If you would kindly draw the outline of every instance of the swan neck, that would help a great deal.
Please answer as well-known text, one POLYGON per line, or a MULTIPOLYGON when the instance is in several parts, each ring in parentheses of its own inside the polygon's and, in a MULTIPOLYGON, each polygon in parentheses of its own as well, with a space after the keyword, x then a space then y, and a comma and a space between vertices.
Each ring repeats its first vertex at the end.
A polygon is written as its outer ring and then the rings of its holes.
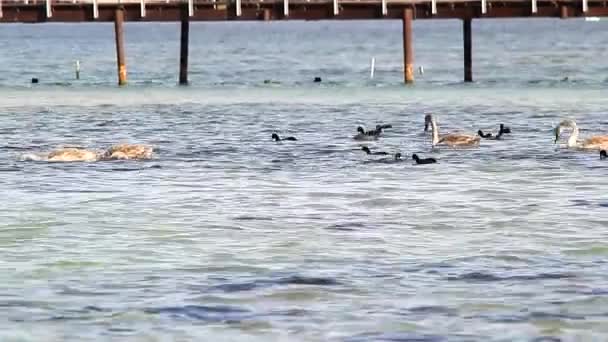
POLYGON ((439 137, 438 128, 436 122, 434 118, 431 119, 432 135, 432 144, 435 145, 439 142, 439 137))
POLYGON ((573 123, 571 126, 572 130, 572 132, 568 140, 568 147, 573 147, 577 146, 579 133, 579 130, 576 124, 573 123))

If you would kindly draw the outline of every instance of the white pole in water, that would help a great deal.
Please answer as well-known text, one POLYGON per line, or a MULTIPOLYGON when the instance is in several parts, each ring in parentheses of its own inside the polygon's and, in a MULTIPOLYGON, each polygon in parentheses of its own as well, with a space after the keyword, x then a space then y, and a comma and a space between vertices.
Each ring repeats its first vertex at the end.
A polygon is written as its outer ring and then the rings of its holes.
POLYGON ((188 13, 190 17, 192 17, 194 13, 194 7, 193 0, 188 0, 188 13))
POLYGON ((370 79, 372 79, 374 78, 375 70, 375 57, 372 57, 371 61, 370 72, 370 79))
POLYGON ((422 75, 424 74, 424 68, 423 66, 419 66, 419 74, 422 75))
POLYGON ((587 0, 583 0, 582 3, 582 10, 585 14, 588 10, 588 2, 587 0))
POLYGON ((432 15, 436 15, 437 13, 437 4, 436 0, 432 0, 431 4, 432 6, 431 5, 432 11, 431 9, 432 15))
POLYGON ((242 15, 242 7, 241 0, 236 0, 236 16, 239 17, 242 15))
POLYGON ((284 16, 287 17, 289 16, 289 4, 288 0, 284 0, 284 16))
POLYGON ((75 65, 75 72, 76 80, 79 80, 80 78, 80 61, 78 60, 76 60, 75 65))
POLYGON ((93 0, 93 18, 96 19, 99 17, 98 5, 97 0, 93 0))
POLYGON ((0 0, 0 18, 4 17, 3 16, 2 7, 2 0, 0 0))
POLYGON ((333 12, 334 16, 337 16, 339 13, 339 7, 338 0, 333 0, 333 12))
POLYGON ((52 10, 51 5, 52 7, 51 0, 46 0, 46 14, 47 18, 51 18, 52 16, 52 10))
POLYGON ((146 7, 145 0, 140 0, 140 17, 143 18, 146 16, 146 7))
POLYGON ((387 0, 382 0, 382 15, 385 16, 387 15, 388 11, 387 4, 387 0))
POLYGON ((481 12, 482 14, 486 14, 487 10, 487 5, 486 0, 481 0, 481 12))
POLYGON ((531 12, 533 13, 537 13, 537 2, 536 0, 532 0, 532 5, 531 12))

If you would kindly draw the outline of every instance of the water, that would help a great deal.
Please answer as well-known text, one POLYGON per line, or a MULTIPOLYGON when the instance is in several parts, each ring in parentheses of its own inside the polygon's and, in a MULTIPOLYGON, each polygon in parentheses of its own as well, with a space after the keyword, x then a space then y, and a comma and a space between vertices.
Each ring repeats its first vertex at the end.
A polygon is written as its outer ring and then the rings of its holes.
POLYGON ((426 70, 415 87, 402 87, 399 22, 343 22, 194 24, 191 30, 191 88, 177 88, 177 24, 128 24, 126 34, 131 87, 117 90, 111 25, 2 25, 0 44, 5 53, 1 58, 0 176, 0 341, 182 341, 187 340, 312 341, 604 341, 608 336, 607 166, 596 154, 556 150, 551 129, 564 116, 576 119, 584 135, 606 134, 608 36, 605 22, 543 20, 474 22, 475 85, 463 85, 460 23, 455 21, 416 22, 416 59, 426 70), (121 141, 153 144, 158 149, 155 160, 57 164, 18 161, 20 156, 71 144, 100 149, 121 141), (443 132, 494 129, 502 122, 514 129, 504 141, 483 141, 479 149, 430 151, 429 140, 422 132, 424 112, 434 112, 443 132), (369 127, 381 122, 394 124, 380 141, 368 145, 374 150, 401 151, 407 160, 396 164, 366 157, 351 138, 358 124, 369 127), (414 166, 408 158, 414 152, 439 159, 439 164, 414 166), (277 144, 269 140, 272 132, 297 136, 300 141, 277 144), (74 59, 82 60, 82 80, 72 81, 74 59), (369 59, 376 56, 377 78, 369 80, 369 59), (30 77, 40 77, 40 85, 28 85, 30 77), (317 75, 325 79, 320 85, 309 82, 317 75), (282 84, 262 84, 265 78, 282 84))

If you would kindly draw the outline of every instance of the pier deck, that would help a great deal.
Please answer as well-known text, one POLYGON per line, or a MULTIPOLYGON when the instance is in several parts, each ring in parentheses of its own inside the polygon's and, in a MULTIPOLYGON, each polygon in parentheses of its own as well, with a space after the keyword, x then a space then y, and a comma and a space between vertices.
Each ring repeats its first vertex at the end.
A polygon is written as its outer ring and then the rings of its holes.
POLYGON ((181 21, 181 6, 187 3, 190 21, 257 20, 320 20, 335 19, 339 20, 360 19, 402 19, 404 8, 413 9, 413 19, 449 19, 486 18, 535 17, 555 17, 608 16, 608 1, 586 0, 564 1, 524 0, 503 0, 499 1, 483 0, 236 0, 232 1, 194 0, 179 1, 171 0, 60 0, 1 0, 0 22, 71 22, 94 21, 113 21, 116 8, 121 7, 125 9, 125 21, 181 21))

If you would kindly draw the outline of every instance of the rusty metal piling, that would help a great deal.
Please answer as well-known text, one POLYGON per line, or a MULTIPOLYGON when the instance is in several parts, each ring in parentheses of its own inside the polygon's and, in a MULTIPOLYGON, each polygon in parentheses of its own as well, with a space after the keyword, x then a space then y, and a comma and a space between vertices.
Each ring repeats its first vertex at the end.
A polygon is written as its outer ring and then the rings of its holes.
POLYGON ((402 21, 403 25, 403 43, 404 65, 404 81, 406 84, 410 84, 414 82, 414 69, 413 71, 414 55, 413 49, 412 28, 413 14, 411 8, 406 8, 403 13, 403 17, 402 21))
POLYGON ((119 86, 127 85, 127 73, 125 57, 124 46, 123 32, 124 12, 124 8, 120 7, 115 10, 115 30, 116 50, 117 56, 118 78, 118 82, 119 86))
POLYGON ((563 19, 567 19, 568 17, 568 7, 564 6, 566 5, 561 5, 560 8, 560 18, 563 19))

